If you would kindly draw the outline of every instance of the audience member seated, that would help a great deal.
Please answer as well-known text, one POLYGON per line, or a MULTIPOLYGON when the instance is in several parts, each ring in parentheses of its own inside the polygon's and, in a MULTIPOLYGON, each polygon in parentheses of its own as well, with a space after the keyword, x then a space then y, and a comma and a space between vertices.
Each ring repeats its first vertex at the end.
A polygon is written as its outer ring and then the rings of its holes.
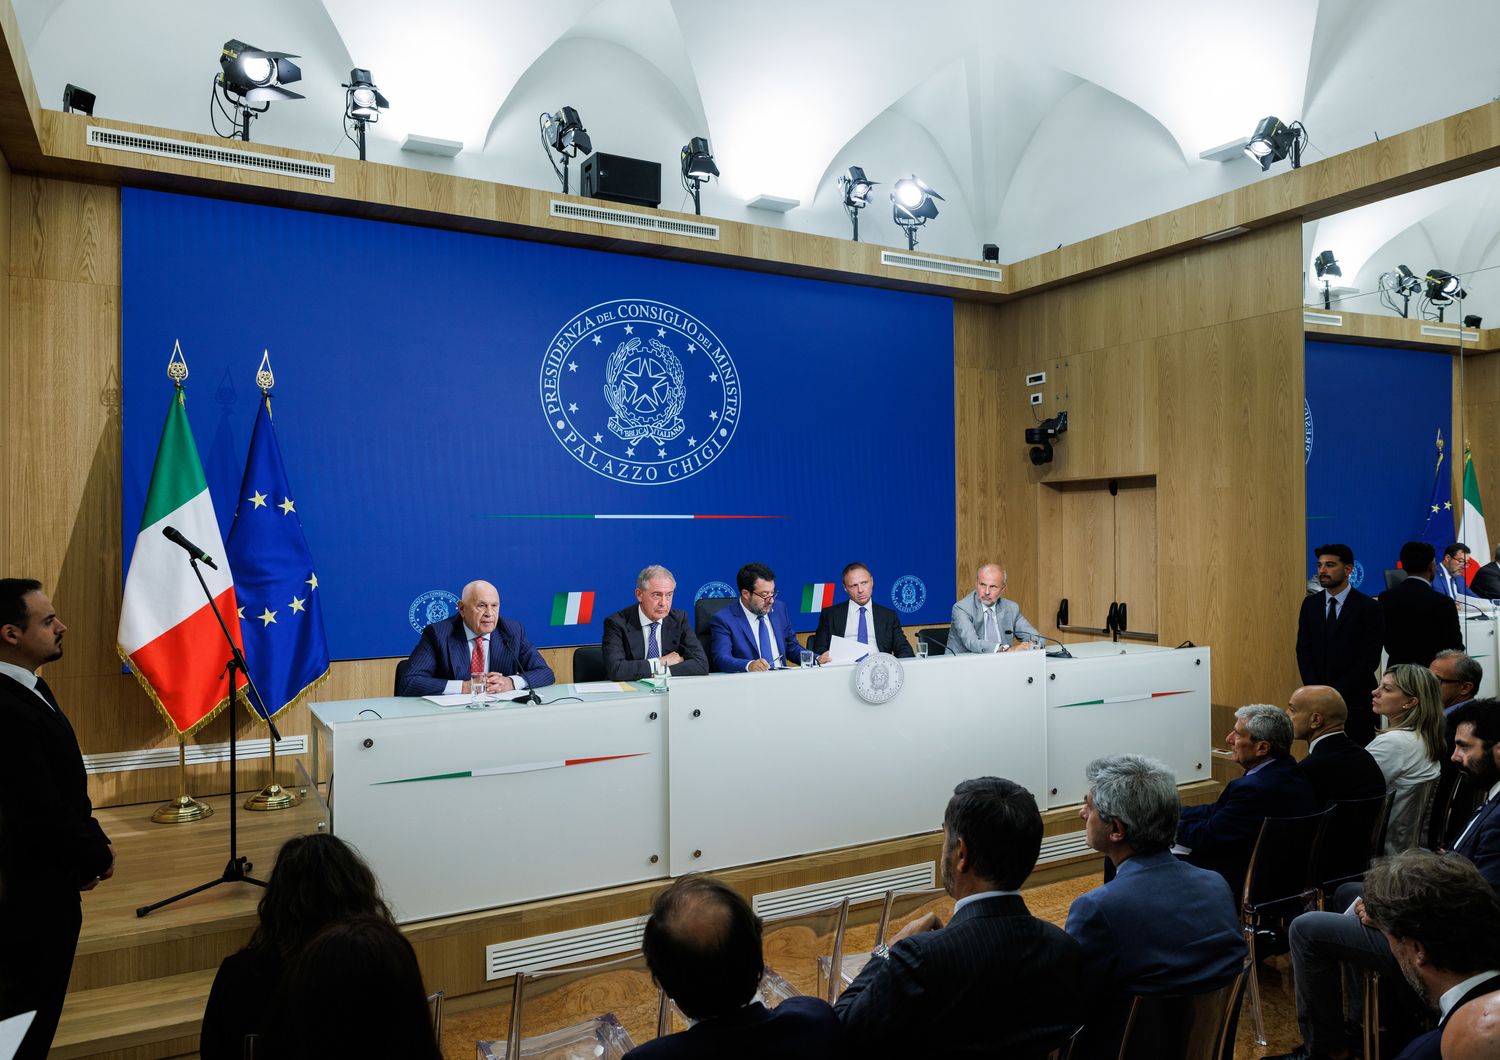
POLYGON ((842 1030, 830 1005, 815 997, 791 997, 769 1010, 756 994, 763 973, 762 924, 740 893, 706 876, 685 876, 656 895, 641 947, 656 982, 694 1024, 688 1030, 647 1042, 626 1055, 631 1060, 754 1060, 776 1058, 816 1060, 837 1055, 842 1030))
MULTIPOLYGON (((1303 1044, 1290 1052, 1267 1060, 1304 1060, 1313 1056, 1339 1060, 1350 1055, 1345 1034, 1341 968, 1378 972, 1384 981, 1399 982, 1398 968, 1386 938, 1362 919, 1362 884, 1349 884, 1338 889, 1332 908, 1340 911, 1304 913, 1293 921, 1289 935, 1298 1022, 1303 1044)), ((1459 856, 1472 863, 1494 891, 1500 883, 1500 813, 1492 813, 1500 802, 1493 797, 1500 792, 1500 701, 1477 700, 1456 711, 1455 758, 1491 797, 1472 817, 1447 856, 1459 856)), ((1359 1021, 1358 997, 1351 998, 1351 1021, 1359 1021)))
MULTIPOLYGON (((1451 717, 1458 708, 1475 697, 1483 678, 1483 667, 1463 651, 1444 649, 1429 666, 1439 683, 1441 704, 1445 715, 1444 756, 1440 763, 1441 771, 1431 802, 1428 837, 1430 846, 1440 846, 1456 837, 1453 832, 1443 833, 1443 828, 1463 772, 1452 760, 1454 727, 1451 717)), ((1459 803, 1454 809, 1471 809, 1466 793, 1458 793, 1459 803)), ((1461 815, 1456 822, 1448 823, 1461 826, 1463 819, 1461 815)))
POLYGON ((1308 754, 1298 762, 1298 770, 1311 784, 1321 804, 1325 806, 1332 802, 1380 797, 1386 793, 1385 778, 1379 766, 1367 750, 1350 739, 1344 731, 1347 709, 1341 694, 1330 686, 1315 685, 1298 688, 1289 699, 1287 709, 1295 739, 1308 741, 1308 754))
POLYGON ((1423 851, 1412 851, 1375 862, 1366 876, 1363 917, 1382 934, 1403 976, 1438 1018, 1437 1027, 1411 1041, 1395 1060, 1442 1060, 1442 1037, 1454 1014, 1473 1001, 1500 989, 1500 899, 1471 863, 1459 858, 1446 858, 1423 851))
POLYGON ((1004 1057, 1014 1060, 1041 1058, 1083 1023, 1088 1013, 1083 954, 1080 945, 1061 929, 1031 916, 1018 892, 1038 859, 1043 824, 1033 795, 1010 780, 986 777, 960 782, 946 808, 941 864, 943 885, 957 903, 946 927, 931 913, 918 918, 898 933, 890 947, 877 947, 868 962, 834 1007, 848 1035, 849 1055, 864 1057, 1004 1057))
POLYGON ((327 1060, 338 1057, 387 1057, 405 1060, 442 1060, 416 955, 404 935, 385 916, 365 915, 335 922, 314 937, 288 967, 271 999, 262 1048, 255 1055, 284 1060, 327 1060))
POLYGON ((1446 648, 1435 657, 1429 668, 1438 680, 1440 687, 1440 699, 1444 714, 1450 716, 1457 707, 1475 698, 1483 678, 1483 666, 1463 651, 1446 648))
POLYGON ((1117 870, 1113 880, 1076 898, 1069 911, 1065 930, 1081 944, 1092 978, 1090 1026, 1073 1058, 1115 1056, 1132 996, 1203 992, 1217 988, 1238 975, 1246 954, 1235 898, 1220 874, 1182 862, 1170 853, 1181 807, 1175 775, 1162 763, 1136 755, 1117 755, 1094 760, 1086 769, 1089 788, 1081 813, 1089 846, 1109 858, 1117 870))
POLYGON ((1213 805, 1184 807, 1176 836, 1190 863, 1216 871, 1225 878, 1235 896, 1241 893, 1250 857, 1264 820, 1269 817, 1283 818, 1311 815, 1322 809, 1314 789, 1291 756, 1292 726, 1285 712, 1268 704, 1252 704, 1237 709, 1235 727, 1225 736, 1232 757, 1245 771, 1243 776, 1229 782, 1213 805))
POLYGON ((258 906, 258 924, 247 946, 223 960, 213 983, 203 1017, 199 1051, 203 1060, 242 1060, 244 1035, 261 1032, 267 1001, 289 963, 319 931, 337 919, 363 914, 391 919, 372 872, 356 852, 342 840, 330 834, 313 834, 289 838, 278 853, 275 866, 258 906))
POLYGON ((1393 798, 1387 826, 1385 853, 1395 854, 1420 844, 1421 832, 1445 752, 1444 717, 1439 702, 1439 683, 1428 667, 1405 662, 1388 668, 1372 696, 1372 709, 1386 720, 1388 728, 1378 732, 1367 749, 1382 771, 1393 798))
POLYGON ((1500 992, 1492 992, 1470 1002, 1454 1012, 1448 1022, 1442 1038, 1443 1060, 1500 1060, 1500 992))

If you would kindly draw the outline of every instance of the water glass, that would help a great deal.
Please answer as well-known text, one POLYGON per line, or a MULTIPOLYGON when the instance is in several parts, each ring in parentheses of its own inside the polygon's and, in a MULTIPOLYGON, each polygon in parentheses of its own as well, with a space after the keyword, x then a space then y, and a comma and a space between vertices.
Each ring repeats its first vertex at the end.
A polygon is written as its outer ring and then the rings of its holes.
POLYGON ((649 659, 651 675, 654 680, 651 690, 655 694, 665 693, 669 690, 670 670, 659 657, 649 659))
POLYGON ((917 658, 924 659, 928 657, 929 649, 929 644, 924 638, 918 638, 915 649, 917 658))
POLYGON ((482 709, 486 704, 485 690, 487 681, 487 671, 476 671, 471 674, 471 700, 467 707, 471 709, 482 709))
POLYGON ((800 654, 800 662, 802 667, 807 668, 813 667, 816 661, 816 656, 812 651, 803 649, 800 654))

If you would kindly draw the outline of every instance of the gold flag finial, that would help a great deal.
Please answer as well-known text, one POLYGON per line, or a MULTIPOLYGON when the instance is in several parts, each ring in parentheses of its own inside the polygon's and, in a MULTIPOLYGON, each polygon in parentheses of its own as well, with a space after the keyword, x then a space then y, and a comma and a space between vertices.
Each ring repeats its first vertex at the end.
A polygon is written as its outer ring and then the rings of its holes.
POLYGON ((268 350, 263 350, 263 357, 256 374, 256 383, 263 393, 268 393, 274 386, 274 375, 270 366, 268 350))
POLYGON ((179 387, 190 374, 178 341, 174 339, 174 347, 167 368, 167 375, 179 387))

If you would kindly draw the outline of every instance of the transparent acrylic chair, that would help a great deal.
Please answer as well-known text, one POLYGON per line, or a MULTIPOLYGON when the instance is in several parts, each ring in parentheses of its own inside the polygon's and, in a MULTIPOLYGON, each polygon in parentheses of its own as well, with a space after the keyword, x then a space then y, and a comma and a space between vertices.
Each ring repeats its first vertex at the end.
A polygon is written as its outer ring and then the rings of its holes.
POLYGON ((833 999, 831 986, 819 965, 820 957, 830 962, 824 967, 836 967, 842 963, 843 940, 847 925, 850 901, 846 898, 836 904, 814 910, 766 919, 763 925, 763 948, 768 974, 788 983, 800 994, 833 999))
MULTIPOLYGON (((872 946, 887 944, 904 927, 913 920, 929 912, 935 913, 945 924, 952 913, 952 900, 941 887, 907 891, 888 891, 883 895, 881 911, 872 946)), ((833 966, 831 957, 819 958, 819 993, 832 1003, 863 969, 870 957, 869 951, 855 953, 845 953, 842 958, 842 975, 829 987, 829 969, 833 966)))
POLYGON ((570 968, 533 972, 518 972, 514 977, 509 1030, 505 1039, 476 1042, 477 1060, 515 1060, 617 1060, 636 1045, 627 1028, 633 1029, 642 1041, 653 1038, 664 1021, 663 998, 639 952, 609 961, 570 968))

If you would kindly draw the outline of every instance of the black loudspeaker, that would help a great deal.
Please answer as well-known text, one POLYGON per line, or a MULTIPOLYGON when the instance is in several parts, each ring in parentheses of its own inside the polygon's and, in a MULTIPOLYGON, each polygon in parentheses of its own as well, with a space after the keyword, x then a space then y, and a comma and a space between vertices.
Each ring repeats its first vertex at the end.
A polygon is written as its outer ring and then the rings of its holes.
POLYGON ((661 164, 655 162, 596 152, 581 163, 580 191, 583 196, 655 208, 661 203, 661 164))

